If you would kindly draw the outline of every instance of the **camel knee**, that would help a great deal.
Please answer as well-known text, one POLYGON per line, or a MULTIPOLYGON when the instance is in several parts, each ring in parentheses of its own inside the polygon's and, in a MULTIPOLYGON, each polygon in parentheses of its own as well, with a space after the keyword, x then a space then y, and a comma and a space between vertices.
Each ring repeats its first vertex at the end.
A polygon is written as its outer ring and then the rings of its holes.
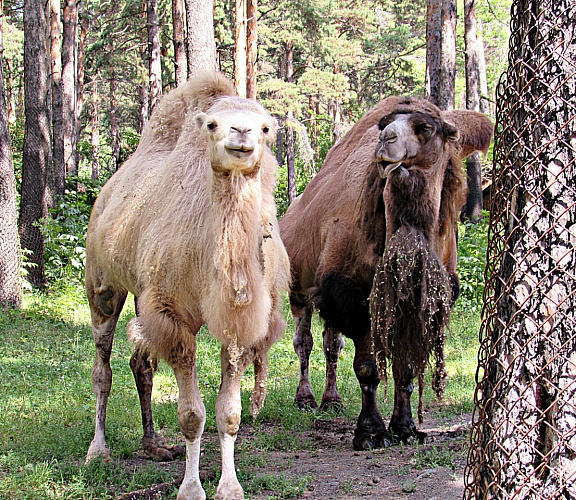
POLYGON ((180 428, 186 439, 190 441, 200 437, 203 431, 205 422, 205 409, 202 407, 190 407, 179 408, 178 417, 180 428))
POLYGON ((231 436, 236 436, 238 432, 240 424, 241 418, 241 413, 240 409, 231 408, 219 412, 219 414, 217 417, 217 422, 219 431, 231 436))
POLYGON ((367 386, 371 386, 378 385, 380 381, 375 361, 372 359, 370 360, 366 360, 360 363, 354 365, 354 370, 357 378, 359 382, 362 387, 367 386))

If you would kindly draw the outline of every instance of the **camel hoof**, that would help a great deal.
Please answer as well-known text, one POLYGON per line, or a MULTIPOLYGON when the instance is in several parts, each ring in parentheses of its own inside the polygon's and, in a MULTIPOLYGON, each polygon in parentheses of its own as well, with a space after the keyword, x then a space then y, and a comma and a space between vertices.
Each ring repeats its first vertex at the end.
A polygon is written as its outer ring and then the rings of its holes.
POLYGON ((215 496, 215 500, 244 500, 244 495, 243 490, 239 483, 234 484, 219 484, 215 496))
POLYGON ((178 491, 177 500, 206 500, 206 495, 199 481, 191 481, 181 485, 178 491))
POLYGON ((154 438, 143 438, 143 448, 145 453, 151 458, 156 461, 164 462, 168 461, 172 461, 179 457, 185 456, 185 451, 183 447, 178 445, 173 446, 165 443, 163 439, 156 437, 154 438))
POLYGON ((86 455, 85 464, 88 464, 97 459, 101 458, 104 463, 112 462, 111 452, 107 445, 97 441, 93 440, 86 455))
POLYGON ((391 420, 389 428, 392 435, 396 442, 401 442, 406 445, 411 444, 416 441, 420 444, 426 444, 427 434, 424 432, 418 431, 413 420, 404 425, 400 424, 391 420))
POLYGON ((299 409, 299 410, 308 411, 313 411, 317 409, 318 407, 317 403, 314 397, 311 398, 308 397, 304 398, 295 398, 295 403, 299 409))
POLYGON ((359 436, 355 436, 353 440, 353 447, 355 451, 366 451, 374 449, 385 448, 391 446, 394 442, 393 436, 386 430, 382 430, 373 434, 363 434, 359 436))
POLYGON ((323 411, 332 411, 339 414, 345 413, 345 408, 341 400, 342 399, 323 399, 318 410, 323 411))

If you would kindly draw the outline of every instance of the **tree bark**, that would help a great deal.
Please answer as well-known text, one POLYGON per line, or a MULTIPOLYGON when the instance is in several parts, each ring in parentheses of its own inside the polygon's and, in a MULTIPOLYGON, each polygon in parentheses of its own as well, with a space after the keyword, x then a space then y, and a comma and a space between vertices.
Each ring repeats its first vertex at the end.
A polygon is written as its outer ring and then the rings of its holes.
POLYGON ((442 39, 441 60, 440 85, 440 90, 438 98, 438 107, 443 110, 454 110, 455 98, 456 55, 456 27, 457 17, 456 0, 442 0, 442 39))
POLYGON ((24 4, 24 65, 25 121, 19 230, 21 245, 30 252, 26 259, 31 265, 27 278, 34 286, 43 287, 46 283, 44 269, 44 238, 38 224, 41 219, 47 217, 46 188, 46 175, 51 166, 51 124, 49 94, 50 70, 49 55, 46 47, 48 34, 46 3, 40 0, 26 0, 24 4))
POLYGON ((117 103, 116 94, 117 84, 116 75, 114 71, 111 72, 109 85, 110 85, 109 91, 110 91, 109 97, 110 101, 110 130, 111 138, 112 160, 112 171, 115 172, 119 166, 120 142, 117 115, 117 103))
POLYGON ((16 186, 13 165, 8 124, 8 117, 4 84, 3 59, 4 48, 3 43, 3 1, 0 0, 0 307, 21 307, 22 303, 21 268, 21 257, 18 233, 16 201, 16 186))
POLYGON ((62 69, 62 95, 63 101, 62 105, 63 117, 63 154, 64 168, 66 175, 73 176, 78 174, 78 156, 76 152, 78 135, 77 130, 78 125, 77 114, 77 80, 78 28, 78 4, 76 0, 65 0, 63 15, 62 69))
POLYGON ((174 62, 175 70, 176 86, 179 86, 186 82, 186 62, 185 39, 184 4, 183 0, 172 0, 173 37, 174 53, 174 62))
MULTIPOLYGON (((466 80, 466 108, 475 111, 480 111, 480 79, 479 56, 476 16, 476 5, 475 0, 465 0, 464 7, 465 35, 465 58, 466 80)), ((465 215, 469 221, 476 222, 480 220, 483 206, 482 187, 482 169, 481 156, 479 152, 475 152, 467 158, 467 176, 468 192, 465 210, 465 215)))
POLYGON ((50 0, 50 40, 51 74, 52 114, 52 137, 53 157, 52 168, 48 169, 47 184, 47 202, 49 208, 54 208, 57 199, 65 193, 65 179, 63 105, 62 64, 61 48, 62 44, 62 35, 60 17, 60 0, 50 0))
POLYGON ((76 86, 76 95, 74 117, 75 128, 74 151, 75 158, 74 165, 79 166, 79 156, 78 145, 80 141, 82 132, 81 115, 83 107, 84 99, 85 60, 85 43, 88 29, 89 21, 88 15, 81 4, 78 14, 80 27, 77 46, 78 50, 77 63, 76 86))
POLYGON ((98 106, 98 92, 96 82, 96 78, 94 78, 92 82, 92 89, 91 102, 92 106, 91 115, 91 145, 92 149, 91 160, 91 177, 93 180, 97 180, 99 176, 99 152, 100 132, 99 130, 100 122, 98 106))
POLYGON ((427 0, 426 27, 426 79, 427 99, 437 105, 440 92, 440 73, 441 61, 442 39, 442 0, 427 0))
POLYGON ((6 98, 7 114, 8 123, 13 124, 16 122, 16 109, 14 92, 13 71, 13 63, 11 59, 7 59, 3 62, 5 62, 7 73, 5 76, 5 83, 7 84, 5 87, 6 98))
POLYGON ((140 111, 140 135, 142 135, 144 129, 148 122, 149 112, 149 100, 148 85, 140 85, 139 89, 140 111))
POLYGON ((158 0, 147 0, 147 16, 148 38, 149 77, 149 95, 150 114, 152 114, 160 99, 162 94, 162 75, 160 53, 159 21, 157 9, 158 5, 158 0))
POLYGON ((235 0, 235 25, 234 48, 234 83, 237 94, 241 97, 246 97, 247 62, 247 48, 246 44, 247 40, 247 23, 246 4, 247 0, 235 0))
POLYGON ((214 21, 213 16, 214 0, 185 0, 186 10, 187 34, 188 79, 204 71, 217 69, 216 64, 216 50, 213 25, 214 21))
POLYGON ((256 79, 257 71, 256 65, 257 63, 257 23, 258 9, 257 0, 247 0, 247 62, 246 85, 246 94, 249 99, 256 99, 257 91, 256 85, 257 85, 256 79))
POLYGON ((478 385, 477 418, 475 422, 467 477, 473 480, 467 490, 470 498, 512 498, 520 500, 539 498, 576 498, 576 338, 574 326, 576 322, 576 244, 573 229, 576 225, 576 143, 576 43, 576 5, 573 0, 546 2, 539 0, 518 0, 513 3, 509 59, 512 63, 500 82, 497 93, 497 132, 494 149, 493 187, 497 193, 493 205, 495 212, 491 220, 488 256, 488 290, 479 371, 483 376, 478 385))
MULTIPOLYGON (((295 142, 293 121, 294 117, 292 110, 287 111, 287 118, 285 122, 285 143, 288 183, 288 192, 289 204, 297 197, 297 192, 295 166, 295 142)), ((294 70, 293 61, 293 54, 294 46, 292 40, 287 40, 286 45, 285 57, 286 63, 286 80, 289 84, 293 82, 293 74, 294 70)))

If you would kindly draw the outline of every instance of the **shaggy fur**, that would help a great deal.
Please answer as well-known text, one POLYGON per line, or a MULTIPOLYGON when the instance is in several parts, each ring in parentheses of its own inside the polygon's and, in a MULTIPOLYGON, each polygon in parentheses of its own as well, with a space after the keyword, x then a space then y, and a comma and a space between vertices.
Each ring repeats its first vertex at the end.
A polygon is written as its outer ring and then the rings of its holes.
MULTIPOLYGON (((486 150, 491 140, 492 126, 486 115, 466 111, 443 112, 426 100, 407 97, 390 97, 375 105, 329 152, 322 168, 298 199, 293 202, 280 222, 280 230, 292 265, 292 297, 307 295, 319 308, 320 315, 325 321, 325 337, 334 335, 333 326, 339 325, 345 335, 353 339, 355 350, 354 368, 362 390, 362 408, 354 438, 354 448, 365 449, 391 442, 384 433, 386 429, 376 405, 377 372, 372 347, 368 301, 377 266, 381 266, 386 245, 392 243, 385 260, 390 263, 398 261, 402 246, 422 272, 410 278, 407 266, 385 266, 388 278, 377 283, 390 282, 390 277, 402 273, 396 286, 421 288, 411 293, 418 298, 417 329, 430 315, 440 326, 445 324, 445 293, 454 301, 457 293, 455 220, 465 198, 465 186, 461 159, 474 150, 486 150), (419 118, 418 133, 433 134, 434 144, 423 141, 415 165, 404 165, 385 179, 380 176, 376 154, 382 127, 401 116, 419 118), (402 238, 389 241, 397 229, 406 225, 416 230, 415 236, 402 238), (453 292, 446 292, 445 282, 452 286, 453 292), (441 298, 436 297, 432 289, 441 290, 441 298)), ((300 301, 291 303, 293 313, 299 325, 294 336, 294 344, 301 362, 301 378, 295 401, 315 406, 315 400, 305 376, 312 342, 308 324, 313 309, 300 301)), ((415 373, 413 364, 403 368, 393 362, 393 373, 396 386, 394 408, 391 425, 402 436, 417 435, 410 411, 410 394, 415 373)), ((416 362, 419 368, 427 352, 436 353, 438 368, 435 385, 440 393, 443 382, 443 340, 430 331, 424 336, 432 341, 433 347, 419 350, 422 354, 416 362)), ((413 348, 412 341, 420 338, 418 331, 413 331, 406 337, 392 336, 378 338, 384 357, 394 345, 402 345, 407 353, 413 348)), ((405 307, 415 307, 408 298, 404 301, 379 289, 388 302, 374 301, 379 315, 389 307, 405 307)), ((388 326, 396 331, 403 322, 381 317, 380 322, 392 321, 388 326)), ((326 383, 333 395, 336 382, 334 374, 326 383)), ((325 341, 325 345, 340 348, 343 344, 325 341)), ((381 368, 386 358, 379 357, 381 368)), ((327 353, 330 359, 335 359, 334 353, 327 353)))
MULTIPOLYGON (((138 316, 129 323, 129 335, 144 360, 134 360, 133 366, 144 366, 146 357, 165 359, 174 369, 180 390, 179 421, 187 443, 187 471, 178 499, 204 497, 198 476, 199 441, 206 415, 198 390, 195 372, 196 334, 203 323, 222 344, 222 384, 217 405, 217 421, 222 441, 223 467, 217 498, 242 498, 242 490, 236 478, 233 460, 233 445, 240 419, 240 376, 251 362, 255 365, 255 386, 250 410, 256 415, 264 401, 267 352, 286 327, 280 312, 280 290, 288 288, 289 262, 277 228, 274 192, 276 161, 266 144, 274 140, 277 124, 258 102, 234 97, 232 84, 220 74, 211 74, 191 80, 165 97, 150 120, 136 152, 107 183, 96 202, 88 228, 86 286, 92 312, 94 336, 98 348, 93 373, 93 385, 98 397, 96 431, 87 458, 109 454, 104 439, 105 404, 110 388, 109 355, 114 328, 127 292, 136 296, 138 316)), ((151 377, 148 390, 143 392, 143 419, 151 429, 144 442, 155 441, 150 410, 151 377)), ((145 373, 135 374, 137 380, 145 378, 145 373)))

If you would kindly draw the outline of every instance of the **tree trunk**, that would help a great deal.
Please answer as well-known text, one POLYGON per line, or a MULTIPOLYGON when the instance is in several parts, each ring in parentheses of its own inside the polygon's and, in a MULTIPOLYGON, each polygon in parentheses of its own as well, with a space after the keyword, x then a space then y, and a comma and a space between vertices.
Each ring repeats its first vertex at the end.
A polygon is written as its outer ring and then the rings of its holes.
POLYGON ((0 0, 0 307, 20 307, 22 303, 21 268, 21 257, 18 233, 16 201, 16 187, 13 166, 9 132, 3 69, 3 1, 0 0))
POLYGON ((256 68, 257 58, 257 23, 258 9, 257 0, 247 0, 247 63, 246 86, 246 93, 248 98, 252 99, 256 99, 256 76, 257 72, 256 68))
POLYGON ((148 121, 149 113, 149 99, 148 86, 144 84, 139 87, 140 112, 140 134, 141 136, 148 121))
POLYGON ((442 41, 442 0, 427 0, 426 27, 426 80, 427 98, 436 105, 440 94, 440 77, 442 41))
POLYGON ((149 95, 150 114, 152 114, 162 95, 162 77, 160 49, 159 22, 157 8, 158 4, 158 0, 147 0, 147 17, 148 39, 149 75, 150 97, 149 95))
POLYGON ((442 0, 442 43, 441 56, 440 91, 438 97, 438 107, 443 110, 454 110, 455 98, 456 54, 456 27, 457 17, 456 0, 442 0))
POLYGON ((216 50, 213 25, 214 23, 213 16, 214 0, 185 0, 186 9, 187 33, 188 79, 206 70, 216 70, 216 50))
POLYGON ((174 53, 174 62, 175 70, 176 86, 182 85, 186 80, 186 69, 185 33, 184 12, 184 4, 183 0, 172 0, 173 37, 174 53))
POLYGON ((30 252, 26 260, 33 265, 29 270, 27 278, 33 285, 43 287, 46 283, 44 271, 44 238, 38 224, 41 219, 47 217, 46 188, 46 175, 51 166, 51 124, 49 94, 50 70, 49 55, 47 49, 47 20, 46 3, 40 0, 26 0, 24 4, 24 66, 25 120, 19 229, 21 245, 30 252))
POLYGON ((75 158, 74 165, 79 166, 79 156, 78 145, 80 141, 82 132, 81 116, 84 100, 85 57, 85 44, 88 28, 89 20, 88 15, 83 8, 81 3, 81 8, 79 11, 79 24, 80 28, 77 47, 78 47, 76 86, 76 100, 74 116, 75 129, 74 150, 75 158))
POLYGON ((576 80, 576 5, 573 0, 546 2, 539 0, 519 0, 513 3, 509 59, 512 63, 498 86, 497 132, 494 149, 493 188, 497 190, 493 205, 496 210, 491 220, 487 275, 489 279, 482 346, 478 373, 484 375, 478 386, 477 419, 474 430, 468 475, 473 481, 468 491, 471 498, 519 499, 575 498, 576 402, 576 298, 575 289, 576 249, 573 229, 576 225, 576 147, 575 142, 576 80))
POLYGON ((60 18, 60 0, 50 0, 50 40, 51 74, 52 114, 52 130, 53 156, 52 168, 48 169, 47 184, 47 202, 49 208, 54 208, 57 199, 64 194, 65 188, 64 136, 63 121, 63 98, 62 75, 62 59, 61 54, 62 36, 60 18))
POLYGON ((489 114, 490 112, 490 99, 488 93, 488 89, 486 67, 485 54, 482 33, 482 20, 477 18, 478 61, 479 71, 479 90, 480 96, 479 109, 482 113, 489 114))
MULTIPOLYGON (((480 99, 479 86, 480 78, 478 44, 475 0, 465 0, 464 7, 465 35, 465 57, 466 79, 466 108, 475 111, 479 111, 480 107, 480 99)), ((467 158, 467 176, 468 192, 465 210, 465 214, 468 220, 475 222, 481 220, 481 212, 483 207, 482 190, 482 169, 481 156, 479 152, 475 152, 467 158)))
POLYGON ((113 70, 110 77, 110 130, 111 138, 112 160, 112 171, 115 172, 119 166, 120 140, 118 127, 117 112, 116 90, 117 86, 116 74, 113 70))
POLYGON ((99 131, 100 121, 98 109, 98 94, 96 82, 96 77, 92 82, 92 91, 91 102, 92 106, 91 115, 91 145, 92 147, 91 164, 92 169, 91 178, 95 180, 99 178, 99 151, 100 133, 99 131))
POLYGON ((3 62, 5 62, 7 73, 5 80, 7 84, 5 89, 6 95, 7 117, 9 123, 13 125, 16 121, 16 109, 14 92, 13 71, 13 63, 11 59, 7 59, 3 62))
POLYGON ((234 48, 234 83, 237 94, 241 97, 246 97, 247 62, 247 50, 246 43, 247 39, 246 34, 247 33, 246 0, 235 0, 235 25, 234 48))
POLYGON ((65 0, 63 15, 62 71, 63 120, 63 150, 65 173, 70 176, 78 175, 78 156, 76 152, 78 135, 77 130, 78 125, 76 112, 77 106, 77 78, 78 30, 78 4, 76 0, 65 0))
MULTIPOLYGON (((297 195, 296 177, 295 168, 295 144, 293 120, 294 118, 293 113, 290 109, 287 114, 287 118, 285 122, 285 142, 287 169, 288 181, 288 194, 289 202, 290 204, 297 195)), ((286 80, 289 84, 293 82, 293 52, 294 48, 292 40, 287 40, 286 45, 285 57, 286 63, 286 80)))

